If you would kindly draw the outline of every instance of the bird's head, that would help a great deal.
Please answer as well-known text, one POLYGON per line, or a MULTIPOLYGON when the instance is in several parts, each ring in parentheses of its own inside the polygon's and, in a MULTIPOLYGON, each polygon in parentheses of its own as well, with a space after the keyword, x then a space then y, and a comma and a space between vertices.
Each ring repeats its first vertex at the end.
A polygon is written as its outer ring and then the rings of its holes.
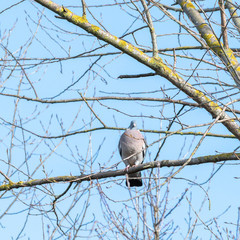
POLYGON ((137 129, 137 126, 136 121, 132 120, 134 121, 131 121, 129 128, 130 129, 137 129))

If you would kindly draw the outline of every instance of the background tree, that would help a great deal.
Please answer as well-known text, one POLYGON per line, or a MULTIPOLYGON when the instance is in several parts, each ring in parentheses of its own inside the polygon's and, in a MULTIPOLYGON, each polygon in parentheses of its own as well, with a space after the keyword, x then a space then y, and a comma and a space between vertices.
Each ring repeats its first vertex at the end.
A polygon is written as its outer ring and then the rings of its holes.
POLYGON ((87 239, 239 239, 239 155, 238 151, 240 135, 239 109, 240 66, 238 60, 240 21, 238 16, 239 8, 237 1, 147 1, 143 0, 85 1, 16 0, 10 2, 5 0, 1 5, 1 57, 0 94, 1 164, 0 175, 1 207, 0 218, 1 236, 5 239, 87 239), (144 186, 140 188, 126 188, 125 183, 126 173, 117 148, 120 135, 134 118, 148 143, 147 154, 144 164, 129 169, 129 173, 142 171, 144 186))

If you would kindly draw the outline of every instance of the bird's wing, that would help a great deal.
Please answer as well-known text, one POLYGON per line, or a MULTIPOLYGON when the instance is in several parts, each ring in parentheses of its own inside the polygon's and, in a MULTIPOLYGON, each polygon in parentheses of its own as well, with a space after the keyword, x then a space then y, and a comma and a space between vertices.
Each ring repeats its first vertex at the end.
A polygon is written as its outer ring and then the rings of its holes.
POLYGON ((118 145, 118 147, 120 156, 122 157, 122 151, 121 142, 121 138, 118 145))
POLYGON ((143 160, 144 158, 146 153, 146 149, 147 145, 146 141, 143 137, 143 143, 142 147, 143 151, 142 150, 143 156, 143 160))

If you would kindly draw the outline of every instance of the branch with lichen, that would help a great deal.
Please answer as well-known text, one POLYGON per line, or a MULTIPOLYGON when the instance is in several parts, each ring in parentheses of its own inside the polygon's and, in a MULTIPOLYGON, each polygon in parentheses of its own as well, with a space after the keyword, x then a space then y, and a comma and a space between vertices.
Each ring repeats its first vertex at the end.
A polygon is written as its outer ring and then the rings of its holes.
POLYGON ((129 43, 119 38, 88 22, 86 16, 78 16, 68 9, 53 2, 48 0, 34 0, 37 2, 46 7, 68 21, 80 27, 89 33, 95 36, 99 39, 117 48, 126 54, 130 56, 147 66, 153 70, 159 75, 167 79, 174 85, 185 93, 204 108, 215 118, 220 115, 221 115, 220 119, 227 129, 233 134, 240 140, 240 136, 239 125, 224 112, 222 110, 217 103, 214 102, 202 92, 193 87, 191 84, 182 79, 179 75, 166 65, 160 57, 157 58, 151 57, 144 53, 136 47, 129 43))
MULTIPOLYGON (((235 25, 238 32, 240 33, 240 19, 236 11, 237 11, 236 5, 231 1, 233 0, 226 0, 226 7, 229 11, 231 15, 231 19, 232 19, 235 25)), ((239 10, 239 5, 238 8, 239 10)))
POLYGON ((201 15, 196 9, 194 5, 192 4, 191 0, 178 0, 178 2, 181 6, 184 12, 192 22, 195 26, 207 44, 211 49, 222 61, 226 66, 228 70, 232 76, 239 88, 240 86, 240 65, 237 60, 233 53, 233 51, 229 48, 224 48, 224 46, 220 43, 218 39, 212 30, 209 26, 205 21, 201 15))
MULTIPOLYGON (((42 179, 34 179, 29 181, 25 181, 13 182, 11 181, 7 184, 0 185, 0 191, 6 191, 19 188, 39 186, 44 184, 73 182, 80 183, 85 181, 89 181, 109 178, 114 177, 124 176, 126 174, 126 170, 125 169, 121 170, 114 170, 89 174, 82 174, 78 176, 61 176, 42 179)), ((127 173, 129 174, 149 169, 155 168, 170 167, 174 167, 183 166, 189 159, 184 159, 182 160, 166 160, 150 162, 132 167, 129 168, 127 173)), ((211 155, 194 158, 192 158, 190 162, 188 162, 187 166, 203 164, 208 163, 214 163, 226 161, 239 160, 240 157, 240 153, 236 153, 230 152, 232 153, 226 153, 215 155, 211 155)))

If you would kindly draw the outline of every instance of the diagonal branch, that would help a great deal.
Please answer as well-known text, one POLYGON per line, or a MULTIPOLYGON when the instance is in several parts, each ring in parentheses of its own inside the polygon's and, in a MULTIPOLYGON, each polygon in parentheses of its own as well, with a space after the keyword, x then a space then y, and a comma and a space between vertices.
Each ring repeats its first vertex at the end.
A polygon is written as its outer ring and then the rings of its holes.
POLYGON ((236 5, 234 4, 233 4, 232 0, 226 0, 226 6, 228 9, 231 15, 231 17, 235 25, 238 32, 240 33, 240 19, 236 11, 237 11, 236 5))
MULTIPOLYGON (((89 33, 117 48, 128 55, 152 69, 158 74, 168 80, 174 85, 185 93, 204 108, 211 114, 213 118, 216 118, 222 111, 218 104, 214 102, 203 93, 195 88, 190 84, 181 78, 180 76, 167 66, 166 66, 161 58, 156 58, 150 57, 131 44, 115 36, 88 22, 85 15, 82 17, 75 14, 68 9, 53 2, 49 0, 34 0, 37 2, 46 7, 68 21, 80 27, 89 33)), ((239 125, 225 113, 222 113, 220 119, 227 129, 232 133, 240 140, 240 136, 239 125)))
POLYGON ((192 22, 195 26, 201 35, 202 37, 211 49, 222 61, 225 64, 236 83, 239 88, 240 86, 240 65, 237 60, 233 53, 233 51, 229 48, 224 48, 217 38, 213 31, 212 30, 205 21, 201 15, 196 9, 192 3, 191 0, 178 0, 178 2, 181 6, 184 12, 192 22))
POLYGON ((107 127, 106 126, 103 122, 97 115, 90 105, 88 103, 85 97, 79 92, 79 93, 81 97, 84 101, 90 110, 99 121, 103 126, 103 127, 107 127))

